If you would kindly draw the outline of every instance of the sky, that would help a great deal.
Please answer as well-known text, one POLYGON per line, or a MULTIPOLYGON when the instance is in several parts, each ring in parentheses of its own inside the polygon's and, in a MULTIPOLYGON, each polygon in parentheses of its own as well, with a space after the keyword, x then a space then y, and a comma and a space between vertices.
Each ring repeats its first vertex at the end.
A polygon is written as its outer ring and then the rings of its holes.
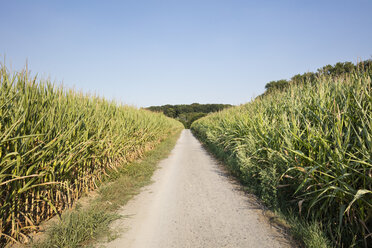
POLYGON ((49 78, 56 83, 127 104, 139 107, 170 104, 213 103, 243 104, 263 93, 265 84, 273 80, 289 79, 295 74, 313 71, 325 65, 343 61, 355 62, 372 58, 372 0, 300 0, 296 1, 282 0, 269 1, 229 0, 146 0, 99 1, 89 0, 59 1, 55 0, 43 1, 10 1, 0 0, 0 57, 13 72, 23 68, 27 62, 29 70, 40 78, 49 78))

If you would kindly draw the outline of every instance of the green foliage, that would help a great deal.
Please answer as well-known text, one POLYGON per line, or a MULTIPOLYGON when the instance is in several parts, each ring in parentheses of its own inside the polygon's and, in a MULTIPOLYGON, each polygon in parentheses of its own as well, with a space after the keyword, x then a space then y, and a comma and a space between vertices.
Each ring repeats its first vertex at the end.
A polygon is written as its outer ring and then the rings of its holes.
POLYGON ((47 230, 48 239, 38 244, 34 244, 32 248, 50 248, 57 247, 72 248, 81 247, 82 243, 95 238, 103 233, 107 233, 110 231, 108 225, 114 220, 120 217, 117 213, 109 213, 101 209, 88 208, 90 209, 78 209, 74 211, 68 211, 62 215, 61 221, 57 224, 53 225, 47 230))
POLYGON ((30 78, 28 72, 24 71, 11 75, 3 65, 0 69, 0 244, 6 242, 27 240, 25 233, 37 229, 37 225, 43 220, 47 219, 69 207, 85 192, 95 189, 109 171, 116 170, 131 161, 142 156, 144 152, 151 149, 174 132, 182 128, 182 124, 163 115, 116 104, 95 96, 91 96, 58 87, 47 81, 37 82, 36 78, 30 78))
POLYGON ((196 135, 224 159, 234 173, 271 208, 290 209, 311 222, 323 223, 323 230, 337 247, 361 246, 370 247, 372 240, 371 234, 372 226, 372 119, 371 69, 366 66, 352 72, 336 77, 326 74, 318 76, 314 84, 292 84, 285 90, 276 90, 245 105, 225 110, 208 116, 193 123, 191 128, 196 135))
POLYGON ((208 113, 213 112, 222 111, 220 110, 233 106, 228 104, 202 104, 194 103, 189 105, 174 105, 152 106, 147 108, 148 110, 156 112, 163 112, 167 116, 179 120, 186 128, 190 128, 191 125, 194 121, 207 115, 208 113))
POLYGON ((277 89, 281 90, 287 88, 289 83, 287 80, 281 79, 283 80, 273 81, 272 81, 267 84, 266 84, 265 88, 269 91, 275 90, 277 89))
POLYGON ((181 113, 176 119, 180 121, 185 127, 185 128, 189 129, 194 121, 207 115, 207 113, 196 112, 192 112, 190 113, 181 113))
POLYGON ((266 84, 265 87, 266 91, 264 95, 268 94, 276 90, 282 90, 286 89, 291 85, 297 85, 309 83, 310 84, 317 83, 320 76, 329 76, 336 77, 341 76, 352 73, 358 70, 365 70, 372 67, 372 60, 365 60, 367 61, 360 62, 355 65, 350 62, 339 62, 334 65, 327 65, 323 67, 318 69, 316 73, 312 72, 306 72, 308 73, 294 75, 289 81, 283 79, 276 81, 272 81, 266 84))
POLYGON ((292 214, 293 213, 287 213, 284 217, 282 213, 278 213, 281 217, 285 218, 287 223, 292 227, 290 228, 292 236, 296 238, 297 240, 301 240, 305 246, 305 247, 310 248, 329 248, 334 246, 332 244, 326 236, 320 223, 316 222, 310 222, 306 221, 299 217, 292 214))

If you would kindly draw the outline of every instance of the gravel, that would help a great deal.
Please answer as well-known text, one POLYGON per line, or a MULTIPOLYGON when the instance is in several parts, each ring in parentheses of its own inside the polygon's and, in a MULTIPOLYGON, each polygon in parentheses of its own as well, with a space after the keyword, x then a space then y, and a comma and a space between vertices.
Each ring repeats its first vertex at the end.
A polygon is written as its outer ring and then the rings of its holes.
POLYGON ((169 157, 161 162, 153 177, 154 183, 146 187, 125 206, 121 209, 119 213, 127 217, 113 223, 113 227, 121 232, 120 237, 104 245, 108 247, 154 248, 183 247, 202 247, 206 248, 229 247, 292 247, 287 238, 264 217, 262 209, 255 200, 242 192, 238 184, 227 176, 223 169, 205 150, 189 130, 184 130, 169 157))

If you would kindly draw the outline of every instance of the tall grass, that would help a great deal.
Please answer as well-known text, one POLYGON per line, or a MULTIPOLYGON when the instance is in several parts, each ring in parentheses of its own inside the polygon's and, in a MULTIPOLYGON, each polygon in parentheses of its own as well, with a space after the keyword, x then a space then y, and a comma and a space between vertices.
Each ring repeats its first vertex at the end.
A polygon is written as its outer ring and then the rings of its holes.
POLYGON ((218 154, 225 159, 233 172, 271 207, 296 211, 300 217, 308 220, 321 222, 323 229, 337 247, 359 246, 368 246, 372 244, 372 120, 371 68, 336 78, 324 76, 317 79, 315 83, 293 86, 284 91, 276 91, 250 103, 214 114, 196 121, 191 127, 194 133, 218 154))
POLYGON ((141 157, 144 152, 151 149, 171 134, 182 128, 182 124, 163 115, 126 106, 122 106, 95 96, 91 96, 57 86, 47 81, 38 81, 35 77, 31 78, 27 71, 12 74, 8 72, 6 67, 2 65, 0 71, 0 243, 22 241, 26 241, 28 232, 36 230, 39 223, 69 207, 85 192, 95 189, 109 170, 114 170, 137 158, 141 157))

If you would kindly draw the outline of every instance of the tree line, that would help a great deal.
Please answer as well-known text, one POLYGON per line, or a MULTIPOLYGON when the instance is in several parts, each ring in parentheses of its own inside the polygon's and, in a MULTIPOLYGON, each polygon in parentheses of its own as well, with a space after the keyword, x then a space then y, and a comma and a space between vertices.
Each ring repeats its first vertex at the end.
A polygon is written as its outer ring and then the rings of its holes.
POLYGON ((316 82, 318 77, 325 75, 334 76, 340 76, 345 74, 354 72, 357 70, 365 70, 368 68, 372 68, 372 59, 353 64, 352 62, 339 62, 334 65, 326 65, 321 68, 317 69, 317 72, 308 72, 301 74, 297 74, 293 76, 290 80, 283 79, 275 81, 271 81, 264 86, 266 90, 263 95, 270 93, 275 90, 282 90, 288 88, 292 84, 297 85, 307 83, 312 83, 316 82))
POLYGON ((151 106, 145 109, 155 112, 162 112, 167 116, 179 120, 186 128, 190 128, 191 124, 196 120, 203 117, 212 112, 216 112, 228 107, 233 106, 229 104, 204 104, 194 103, 192 104, 168 105, 170 104, 159 106, 151 106))

